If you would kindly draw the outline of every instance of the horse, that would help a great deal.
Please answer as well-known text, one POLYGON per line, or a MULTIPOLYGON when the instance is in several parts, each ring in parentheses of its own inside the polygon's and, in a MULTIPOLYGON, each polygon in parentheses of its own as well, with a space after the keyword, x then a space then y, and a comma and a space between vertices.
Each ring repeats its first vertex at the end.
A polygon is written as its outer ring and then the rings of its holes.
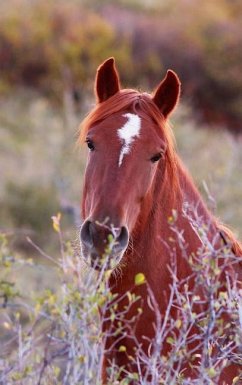
POLYGON ((108 279, 108 286, 115 299, 115 317, 110 320, 110 307, 103 311, 104 354, 102 358, 102 384, 110 383, 110 369, 113 365, 119 369, 118 380, 131 384, 204 383, 231 384, 240 382, 241 363, 233 359, 235 352, 233 348, 235 336, 230 335, 226 322, 234 329, 239 322, 237 301, 231 323, 229 315, 221 304, 221 297, 226 298, 226 291, 241 290, 241 266, 242 246, 232 233, 210 213, 176 151, 169 118, 180 100, 181 84, 177 74, 170 69, 152 94, 130 89, 122 89, 114 58, 109 58, 98 67, 95 82, 96 105, 82 122, 79 141, 87 143, 89 153, 85 172, 82 203, 83 222, 80 232, 82 257, 97 271, 101 271, 104 256, 107 269, 112 269, 108 279), (213 314, 218 309, 222 322, 220 331, 213 314), (213 341, 211 332, 215 334, 223 346, 213 341), (129 305, 131 292, 134 297, 134 304, 129 305), (213 366, 215 355, 221 357, 213 366), (225 355, 225 345, 231 351, 225 355), (219 301, 214 309, 210 304, 219 301))

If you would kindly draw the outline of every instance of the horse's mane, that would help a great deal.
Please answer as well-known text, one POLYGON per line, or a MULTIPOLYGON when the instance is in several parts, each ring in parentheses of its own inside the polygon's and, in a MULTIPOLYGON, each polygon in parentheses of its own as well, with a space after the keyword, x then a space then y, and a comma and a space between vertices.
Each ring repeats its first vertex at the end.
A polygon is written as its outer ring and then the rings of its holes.
POLYGON ((223 240, 225 244, 225 245, 229 246, 234 254, 239 257, 242 257, 242 243, 238 241, 233 233, 228 227, 221 223, 220 224, 217 220, 217 227, 223 240))
POLYGON ((177 168, 177 156, 175 150, 175 141, 174 136, 168 122, 166 121, 156 105, 153 101, 151 96, 147 93, 141 93, 138 91, 131 89, 122 89, 104 102, 96 104, 94 108, 86 117, 81 124, 80 127, 79 143, 83 143, 86 139, 87 133, 90 128, 100 121, 107 118, 113 114, 126 109, 130 109, 140 115, 145 120, 150 119, 155 121, 157 129, 162 136, 166 144, 166 156, 167 174, 172 184, 172 192, 175 194, 179 187, 177 168))

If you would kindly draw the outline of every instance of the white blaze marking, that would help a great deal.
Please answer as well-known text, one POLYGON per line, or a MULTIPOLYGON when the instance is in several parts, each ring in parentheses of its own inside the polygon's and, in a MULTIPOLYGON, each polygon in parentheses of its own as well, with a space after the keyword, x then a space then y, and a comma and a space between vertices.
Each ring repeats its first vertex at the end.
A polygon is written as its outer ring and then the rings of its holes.
POLYGON ((120 154, 119 159, 119 167, 121 166, 123 159, 124 155, 129 154, 131 145, 134 140, 134 138, 139 136, 141 125, 141 120, 139 116, 134 114, 128 113, 123 115, 123 116, 128 118, 127 122, 124 125, 124 126, 119 129, 118 130, 118 135, 121 140, 122 140, 123 144, 120 154))

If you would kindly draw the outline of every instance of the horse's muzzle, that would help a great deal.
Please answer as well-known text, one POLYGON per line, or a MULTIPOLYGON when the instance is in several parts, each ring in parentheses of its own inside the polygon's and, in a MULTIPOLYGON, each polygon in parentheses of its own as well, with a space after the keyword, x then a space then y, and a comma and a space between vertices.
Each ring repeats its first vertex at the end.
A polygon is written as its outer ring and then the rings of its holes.
POLYGON ((83 224, 81 228, 80 234, 81 248, 83 257, 90 262, 91 266, 99 271, 103 267, 106 269, 114 268, 120 261, 128 245, 129 239, 129 233, 126 226, 117 227, 111 226, 87 219, 83 224))

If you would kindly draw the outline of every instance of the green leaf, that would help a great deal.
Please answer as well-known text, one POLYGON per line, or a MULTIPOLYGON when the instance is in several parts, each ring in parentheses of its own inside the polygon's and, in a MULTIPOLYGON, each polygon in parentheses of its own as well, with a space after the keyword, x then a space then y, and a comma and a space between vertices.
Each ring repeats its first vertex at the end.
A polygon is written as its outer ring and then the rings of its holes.
POLYGON ((207 372, 209 377, 211 378, 215 377, 217 373, 214 367, 212 367, 208 369, 207 372))
POLYGON ((135 285, 138 285, 136 286, 144 284, 146 282, 145 277, 146 276, 142 273, 139 273, 135 275, 135 285))
POLYGON ((126 352, 126 347, 123 345, 119 346, 119 347, 118 351, 121 352, 126 352))
POLYGON ((173 345, 175 341, 174 340, 172 337, 167 337, 166 341, 168 344, 173 345))

